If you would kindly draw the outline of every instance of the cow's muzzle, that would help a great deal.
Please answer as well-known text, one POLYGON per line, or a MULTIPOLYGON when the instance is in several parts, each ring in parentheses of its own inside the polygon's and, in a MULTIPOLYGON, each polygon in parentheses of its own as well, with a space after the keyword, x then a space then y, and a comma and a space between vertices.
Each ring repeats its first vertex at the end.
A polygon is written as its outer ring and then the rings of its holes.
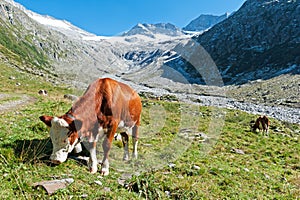
POLYGON ((61 161, 57 160, 51 160, 51 164, 52 163, 57 165, 63 163, 61 161))

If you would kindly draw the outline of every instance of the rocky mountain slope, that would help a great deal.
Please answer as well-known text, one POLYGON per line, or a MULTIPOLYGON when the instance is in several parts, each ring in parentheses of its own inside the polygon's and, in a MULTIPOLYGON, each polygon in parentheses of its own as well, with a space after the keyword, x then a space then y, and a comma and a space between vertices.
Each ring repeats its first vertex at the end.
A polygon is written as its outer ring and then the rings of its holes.
POLYGON ((300 75, 287 74, 285 75, 281 75, 268 80, 259 80, 253 81, 249 83, 237 86, 228 86, 226 94, 231 97, 242 102, 251 102, 255 104, 264 104, 270 106, 281 106, 287 107, 300 108, 300 75))
POLYGON ((284 73, 299 73, 300 57, 300 7, 299 0, 247 0, 240 9, 226 20, 218 24, 204 34, 194 39, 200 43, 211 56, 220 70, 222 74, 223 79, 226 84, 239 84, 244 83, 250 80, 263 79, 268 79, 284 73))
POLYGON ((76 79, 84 82, 90 79, 93 74, 116 73, 125 71, 127 67, 120 58, 122 56, 115 52, 110 43, 106 43, 104 39, 84 31, 65 21, 57 20, 47 16, 42 16, 27 10, 21 5, 9 0, 0 0, 0 27, 2 51, 2 57, 11 61, 16 59, 9 59, 6 51, 10 52, 14 55, 18 55, 22 59, 30 61, 32 66, 26 66, 21 63, 17 67, 27 70, 31 69, 36 71, 38 69, 52 73, 57 76, 63 75, 69 79, 76 79))
MULTIPOLYGON (((111 37, 105 37, 97 36, 80 29, 65 21, 57 20, 48 16, 42 16, 27 10, 22 6, 10 0, 0 0, 0 59, 5 62, 9 62, 14 66, 42 76, 57 77, 65 83, 70 83, 84 89, 92 79, 105 76, 112 76, 135 85, 137 89, 144 88, 176 92, 178 93, 209 94, 225 96, 224 90, 198 85, 203 84, 221 86, 231 84, 239 84, 258 79, 267 79, 285 73, 299 73, 299 1, 293 0, 262 1, 254 0, 249 0, 236 12, 201 35, 193 37, 184 33, 172 24, 139 24, 121 36, 111 37)), ((232 96, 239 98, 233 93, 227 92, 232 96)), ((241 91, 235 88, 229 91, 241 91)))
POLYGON ((170 51, 164 55, 168 54, 172 55, 172 59, 164 59, 163 54, 160 58, 163 60, 159 65, 156 59, 156 62, 141 70, 141 75, 145 74, 149 71, 161 71, 155 75, 156 79, 152 84, 150 80, 145 84, 155 86, 160 82, 164 82, 163 87, 168 83, 163 78, 171 79, 176 82, 186 82, 195 84, 222 85, 229 85, 233 84, 238 85, 246 83, 253 80, 262 79, 269 79, 286 73, 296 74, 300 74, 300 59, 299 55, 300 49, 300 8, 298 0, 247 0, 239 10, 201 35, 193 37, 189 42, 181 42, 170 51), (170 71, 177 73, 177 75, 169 75, 170 71), (177 81, 180 76, 181 81, 177 81))
POLYGON ((4 62, 9 62, 13 65, 23 69, 31 72, 33 69, 36 74, 40 70, 45 70, 49 73, 52 69, 47 56, 45 52, 39 51, 38 42, 33 40, 32 38, 35 33, 34 28, 36 24, 27 24, 26 22, 29 18, 25 13, 21 12, 17 12, 11 4, 1 0, 0 3, 0 59, 4 62))
POLYGON ((50 72, 55 76, 61 77, 65 81, 71 81, 78 86, 82 83, 88 84, 92 79, 104 76, 111 76, 118 77, 145 67, 152 63, 171 49, 181 40, 185 40, 191 37, 182 33, 180 29, 171 24, 139 24, 122 36, 110 37, 105 37, 97 36, 80 29, 65 21, 55 19, 48 16, 43 16, 25 9, 23 6, 11 0, 0 0, 0 27, 3 47, 1 52, 3 57, 11 61, 16 59, 9 59, 5 51, 8 49, 16 55, 23 55, 29 59, 32 65, 27 66, 21 63, 13 65, 26 70, 33 69, 34 73, 44 75, 49 73, 37 72, 39 70, 50 72), (28 50, 30 47, 36 56, 28 50), (18 48, 24 46, 19 52, 18 48), (12 44, 6 44, 8 40, 12 44))
POLYGON ((229 17, 229 13, 225 13, 225 14, 220 16, 205 14, 203 14, 198 17, 190 22, 187 26, 183 27, 183 30, 186 31, 197 31, 201 32, 205 31, 224 20, 228 18, 229 17))

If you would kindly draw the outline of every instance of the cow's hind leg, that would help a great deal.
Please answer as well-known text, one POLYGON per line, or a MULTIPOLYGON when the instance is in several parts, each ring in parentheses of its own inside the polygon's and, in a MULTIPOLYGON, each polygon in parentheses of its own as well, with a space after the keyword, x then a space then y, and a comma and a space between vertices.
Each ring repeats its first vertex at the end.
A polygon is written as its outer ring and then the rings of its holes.
POLYGON ((102 145, 104 153, 102 164, 101 173, 101 175, 107 176, 109 173, 109 153, 111 148, 113 137, 114 139, 114 134, 116 133, 117 127, 117 123, 113 123, 113 124, 112 128, 109 129, 106 136, 103 141, 102 145))
POLYGON ((108 137, 105 137, 103 142, 102 145, 104 153, 104 158, 103 156, 101 171, 101 175, 104 175, 105 176, 109 174, 109 165, 108 156, 111 146, 111 142, 110 142, 108 137))
POLYGON ((129 138, 127 133, 125 132, 123 132, 121 133, 123 146, 124 150, 124 154, 123 159, 124 161, 128 161, 129 159, 129 151, 128 144, 129 138))
POLYGON ((138 144, 138 129, 139 127, 135 125, 132 130, 132 134, 133 148, 133 156, 132 154, 133 159, 137 159, 138 155, 138 149, 137 151, 138 146, 137 148, 138 144))

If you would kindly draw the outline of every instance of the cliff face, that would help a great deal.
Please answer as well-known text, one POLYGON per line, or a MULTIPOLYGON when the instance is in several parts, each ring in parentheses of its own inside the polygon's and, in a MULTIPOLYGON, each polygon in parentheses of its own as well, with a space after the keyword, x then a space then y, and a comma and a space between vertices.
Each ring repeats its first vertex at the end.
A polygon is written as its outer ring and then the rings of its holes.
POLYGON ((243 83, 249 80, 262 79, 267 79, 288 72, 295 73, 299 73, 300 57, 300 9, 299 0, 247 0, 244 4, 238 11, 227 19, 216 25, 208 31, 194 39, 200 43, 211 56, 218 67, 223 77, 225 84, 238 84, 243 83))

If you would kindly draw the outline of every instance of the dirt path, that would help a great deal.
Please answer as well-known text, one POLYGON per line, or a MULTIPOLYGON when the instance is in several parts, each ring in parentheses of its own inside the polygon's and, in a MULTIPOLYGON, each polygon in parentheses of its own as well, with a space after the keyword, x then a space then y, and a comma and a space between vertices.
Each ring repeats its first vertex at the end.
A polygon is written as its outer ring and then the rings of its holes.
POLYGON ((21 106, 26 105, 34 101, 34 98, 26 95, 14 95, 4 94, 0 93, 0 113, 2 113, 6 111, 8 111, 17 107, 21 106), (10 100, 6 101, 3 103, 1 103, 1 100, 8 98, 12 98, 14 97, 18 97, 21 99, 17 100, 10 100))

